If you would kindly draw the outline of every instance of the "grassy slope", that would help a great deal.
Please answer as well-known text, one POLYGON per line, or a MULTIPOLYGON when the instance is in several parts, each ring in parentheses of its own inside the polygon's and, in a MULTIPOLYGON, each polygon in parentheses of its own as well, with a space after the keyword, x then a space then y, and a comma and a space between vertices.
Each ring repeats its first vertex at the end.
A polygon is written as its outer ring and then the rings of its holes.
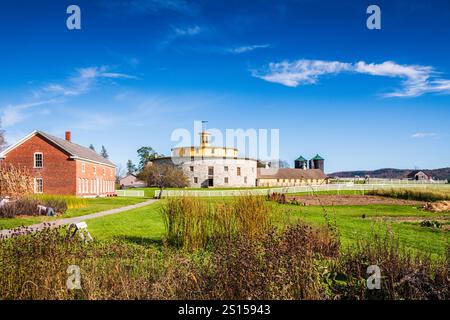
POLYGON ((104 198, 88 199, 88 206, 82 208, 74 209, 69 209, 64 215, 56 217, 47 217, 43 216, 35 217, 19 217, 10 219, 0 218, 0 229, 6 229, 15 228, 21 226, 25 226, 42 222, 47 221, 51 221, 62 218, 66 218, 80 216, 98 212, 134 204, 142 202, 148 200, 144 198, 128 198, 116 197, 114 198, 104 198))
MULTIPOLYGON (((344 206, 326 207, 327 213, 331 220, 336 222, 344 246, 354 243, 359 239, 369 237, 372 232, 382 233, 386 232, 386 226, 390 225, 394 233, 405 246, 413 250, 438 255, 443 255, 449 242, 450 232, 421 227, 415 224, 403 222, 393 222, 388 218, 401 217, 422 217, 430 219, 439 215, 425 212, 410 206, 374 205, 368 206, 344 206), (385 221, 376 222, 384 217, 385 221), (361 218, 363 214, 367 215, 365 219, 361 218)), ((164 224, 159 209, 164 200, 161 202, 137 209, 92 220, 89 223, 89 230, 94 237, 100 240, 120 239, 135 243, 144 244, 160 243, 164 232, 164 224)), ((277 205, 277 211, 289 210, 291 219, 301 219, 314 225, 324 225, 325 221, 323 208, 316 206, 305 207, 292 205, 277 205)), ((286 221, 286 217, 276 212, 274 219, 279 223, 286 221)))

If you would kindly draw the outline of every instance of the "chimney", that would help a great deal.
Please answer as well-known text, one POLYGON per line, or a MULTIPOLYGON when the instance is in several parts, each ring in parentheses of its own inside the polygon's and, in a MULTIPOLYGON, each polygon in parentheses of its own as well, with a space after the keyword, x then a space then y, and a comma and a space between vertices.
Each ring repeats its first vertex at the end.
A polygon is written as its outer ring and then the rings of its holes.
POLYGON ((71 133, 70 131, 66 131, 65 134, 65 140, 69 142, 71 142, 71 133))

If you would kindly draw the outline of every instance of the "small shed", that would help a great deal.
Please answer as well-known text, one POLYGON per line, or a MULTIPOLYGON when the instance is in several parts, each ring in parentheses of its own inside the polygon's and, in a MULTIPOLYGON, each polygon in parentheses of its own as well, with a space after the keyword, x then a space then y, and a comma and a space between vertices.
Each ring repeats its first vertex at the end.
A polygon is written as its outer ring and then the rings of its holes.
POLYGON ((128 175, 121 179, 120 180, 120 185, 121 187, 130 188, 137 188, 146 187, 146 183, 145 182, 140 180, 133 174, 128 174, 128 175))

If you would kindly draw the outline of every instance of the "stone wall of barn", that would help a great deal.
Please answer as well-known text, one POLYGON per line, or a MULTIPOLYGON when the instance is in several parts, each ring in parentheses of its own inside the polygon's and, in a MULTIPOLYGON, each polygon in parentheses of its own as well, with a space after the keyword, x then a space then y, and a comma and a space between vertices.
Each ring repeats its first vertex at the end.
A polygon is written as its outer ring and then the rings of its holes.
POLYGON ((188 178, 190 187, 195 188, 210 187, 210 178, 212 180, 213 187, 252 187, 256 186, 257 170, 257 161, 252 159, 236 158, 206 158, 202 159, 180 158, 164 158, 153 161, 154 164, 163 163, 176 165, 182 169, 188 178), (212 173, 210 170, 212 167, 212 173))

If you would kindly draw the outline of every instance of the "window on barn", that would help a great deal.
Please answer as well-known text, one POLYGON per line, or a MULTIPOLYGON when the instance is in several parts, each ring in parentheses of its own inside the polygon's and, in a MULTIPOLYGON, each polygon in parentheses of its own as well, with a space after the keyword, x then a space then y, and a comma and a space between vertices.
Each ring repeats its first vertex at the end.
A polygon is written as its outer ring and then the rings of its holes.
POLYGON ((194 172, 194 166, 190 166, 190 171, 193 172, 194 172))
POLYGON ((224 183, 227 184, 229 183, 229 181, 228 177, 225 177, 224 179, 224 183))
POLYGON ((244 183, 247 184, 247 177, 245 175, 244 179, 244 183))
POLYGON ((93 171, 95 176, 97 174, 97 170, 96 166, 93 166, 93 171))
POLYGON ((198 183, 198 178, 196 177, 194 177, 194 183, 198 184, 196 183, 198 183))
POLYGON ((106 175, 106 171, 105 168, 102 168, 102 175, 105 176, 106 175))
POLYGON ((43 168, 43 153, 34 153, 34 168, 43 168))
POLYGON ((85 171, 86 167, 85 163, 82 163, 81 165, 81 169, 82 173, 85 173, 86 169, 85 171))
POLYGON ((224 171, 227 172, 229 171, 229 167, 228 166, 224 166, 224 171))
POLYGON ((237 167, 237 176, 241 176, 241 168, 239 167, 237 167))
POLYGON ((35 178, 34 183, 34 192, 37 193, 43 193, 43 179, 41 178, 35 178))

